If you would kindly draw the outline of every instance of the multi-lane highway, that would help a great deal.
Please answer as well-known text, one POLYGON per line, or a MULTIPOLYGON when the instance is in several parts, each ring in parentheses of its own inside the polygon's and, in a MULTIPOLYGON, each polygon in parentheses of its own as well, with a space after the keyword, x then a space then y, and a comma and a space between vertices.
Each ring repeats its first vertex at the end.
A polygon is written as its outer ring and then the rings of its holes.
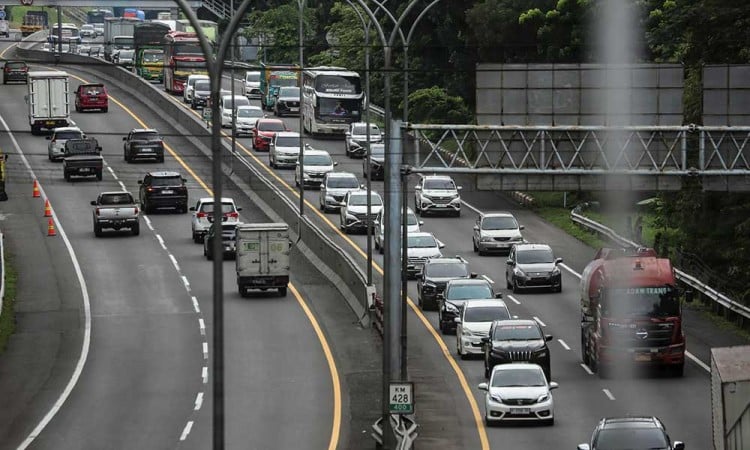
MULTIPOLYGON (((121 136, 135 126, 151 126, 161 130, 171 151, 163 166, 187 174, 191 200, 207 194, 210 164, 174 124, 181 118, 164 118, 132 97, 123 86, 107 84, 117 104, 108 114, 73 114, 80 127, 101 141, 108 170, 103 181, 63 182, 59 165, 46 160, 46 140, 28 135, 23 102, 24 86, 4 86, 0 111, 24 155, 54 205, 57 218, 68 235, 85 278, 91 302, 91 346, 84 372, 67 401, 35 442, 35 448, 164 447, 207 448, 210 442, 210 408, 203 367, 209 367, 211 296, 211 271, 199 248, 190 241, 187 215, 148 215, 149 231, 138 237, 122 236, 94 239, 88 203, 99 191, 124 187, 135 192, 137 179, 155 164, 126 164, 121 160, 121 136)), ((436 312, 422 312, 411 301, 409 316, 409 375, 416 385, 420 446, 443 449, 528 448, 571 448, 587 439, 599 417, 628 414, 654 414, 664 421, 672 437, 686 442, 688 448, 709 448, 711 441, 709 375, 706 369, 710 346, 737 342, 712 329, 703 318, 690 313, 686 317, 688 348, 694 358, 688 362, 683 379, 649 374, 623 374, 603 381, 581 364, 579 346, 578 275, 594 251, 524 209, 519 208, 498 194, 474 191, 468 181, 463 181, 464 212, 460 218, 426 217, 424 227, 446 244, 442 254, 464 256, 475 271, 493 279, 514 316, 536 318, 553 337, 552 348, 552 378, 561 385, 554 393, 556 421, 553 427, 506 426, 488 429, 482 424, 483 395, 475 386, 483 380, 482 360, 462 360, 455 355, 455 336, 441 335, 436 325, 436 312), (562 293, 509 293, 504 284, 505 259, 500 256, 477 256, 472 252, 471 231, 477 211, 511 210, 525 227, 524 237, 531 242, 548 242, 565 261, 562 293)), ((336 444, 340 417, 335 370, 328 346, 336 353, 337 342, 328 342, 304 307, 316 298, 291 292, 285 300, 271 297, 243 301, 235 294, 231 262, 225 263, 227 335, 227 411, 230 448, 327 448, 336 444)), ((344 236, 338 229, 338 215, 318 212, 317 192, 307 190, 308 214, 364 267, 366 242, 364 235, 344 236)), ((247 137, 237 139, 242 157, 267 175, 296 203, 293 171, 269 169, 267 154, 253 151, 247 137)), ((337 170, 353 172, 362 178, 362 161, 346 158, 342 140, 305 138, 313 147, 328 150, 339 163, 337 170)), ((264 219, 250 205, 247 194, 231 189, 227 193, 244 206, 243 221, 264 219)), ((96 81, 96 67, 66 68, 80 80, 96 81)), ((297 130, 298 118, 285 118, 288 127, 297 130)), ((409 296, 416 300, 415 282, 410 283, 409 296)), ((381 270, 382 258, 375 254, 376 272, 381 270)), ((372 187, 382 193, 382 183, 375 182, 372 187)))

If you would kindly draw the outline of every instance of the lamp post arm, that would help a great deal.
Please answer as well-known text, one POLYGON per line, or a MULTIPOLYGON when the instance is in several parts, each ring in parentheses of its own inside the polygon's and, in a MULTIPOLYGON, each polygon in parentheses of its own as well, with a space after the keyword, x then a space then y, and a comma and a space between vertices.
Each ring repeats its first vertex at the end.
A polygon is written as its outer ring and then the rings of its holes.
MULTIPOLYGON (((394 44, 391 42, 395 32, 397 32, 401 38, 404 45, 406 45, 406 40, 402 31, 399 26, 399 22, 391 12, 386 8, 385 9, 385 4, 386 0, 380 2, 377 0, 372 0, 378 7, 378 9, 382 9, 385 13, 391 20, 396 26, 392 32, 391 36, 391 40, 389 46, 394 44)), ((404 14, 408 13, 408 9, 412 6, 410 5, 404 12, 404 14)), ((413 0, 414 3, 419 0, 413 0)))
POLYGON ((423 9, 413 23, 408 33, 404 44, 408 47, 411 41, 412 35, 416 28, 416 26, 420 21, 432 7, 436 4, 442 0, 433 0, 430 4, 423 9))

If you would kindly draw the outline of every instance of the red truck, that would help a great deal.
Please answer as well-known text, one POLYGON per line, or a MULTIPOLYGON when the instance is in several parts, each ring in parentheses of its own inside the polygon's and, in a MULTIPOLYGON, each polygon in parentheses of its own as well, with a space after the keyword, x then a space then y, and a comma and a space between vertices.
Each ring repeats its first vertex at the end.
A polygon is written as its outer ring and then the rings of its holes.
MULTIPOLYGON (((675 376, 682 376, 685 357, 685 337, 683 332, 680 301, 681 291, 677 288, 674 270, 669 259, 658 257, 654 249, 646 248, 601 248, 584 270, 581 280, 581 341, 583 362, 602 377, 606 377, 615 368, 631 368, 641 365, 664 366, 675 376)), ((686 291, 685 296, 688 302, 692 300, 692 291, 686 291)))

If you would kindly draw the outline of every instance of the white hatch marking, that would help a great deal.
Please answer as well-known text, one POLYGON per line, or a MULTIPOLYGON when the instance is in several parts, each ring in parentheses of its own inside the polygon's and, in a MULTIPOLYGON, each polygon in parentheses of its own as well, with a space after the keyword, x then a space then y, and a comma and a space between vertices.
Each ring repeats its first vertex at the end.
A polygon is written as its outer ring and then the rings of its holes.
POLYGON ((197 298, 194 296, 191 297, 194 309, 196 313, 200 313, 200 310, 197 298))
POLYGON ((196 397, 194 410, 200 410, 200 409, 202 406, 204 394, 203 392, 199 392, 196 397))
POLYGON ((594 375, 594 374, 589 367, 585 364, 581 363, 580 366, 590 375, 594 375))
POLYGON ((608 389, 604 388, 606 389, 602 389, 602 390, 607 397, 614 402, 615 398, 611 392, 608 389))
POLYGON ((539 319, 538 317, 534 316, 533 319, 543 327, 546 327, 546 324, 539 319))
POLYGON ((558 341, 565 350, 570 350, 570 348, 562 339, 558 339, 558 341))
POLYGON ((508 295, 507 294, 507 298, 511 299, 512 301, 518 305, 522 304, 521 303, 521 302, 517 300, 514 296, 508 295))
POLYGON ((192 429, 193 421, 188 421, 180 437, 180 441, 184 441, 187 437, 192 429))

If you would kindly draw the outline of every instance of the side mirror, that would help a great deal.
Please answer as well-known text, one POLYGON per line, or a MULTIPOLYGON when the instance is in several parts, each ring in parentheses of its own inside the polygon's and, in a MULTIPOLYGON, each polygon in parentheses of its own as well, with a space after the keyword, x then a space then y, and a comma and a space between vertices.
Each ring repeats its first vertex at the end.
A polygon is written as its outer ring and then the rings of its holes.
POLYGON ((507 260, 506 261, 506 265, 511 266, 515 266, 515 262, 513 260, 509 259, 507 260))
POLYGON ((478 225, 474 225, 473 228, 474 231, 479 231, 479 229, 480 229, 478 225))
POLYGON ((488 383, 486 382, 481 382, 483 383, 479 383, 477 387, 479 390, 488 391, 488 383))
POLYGON ((545 341, 547 341, 547 342, 552 340, 553 339, 553 335, 545 335, 545 341))
POLYGON ((321 190, 325 190, 325 185, 324 183, 320 183, 320 188, 321 190))
POLYGON ((577 450, 590 450, 589 444, 580 444, 577 446, 577 450))
POLYGON ((462 190, 462 186, 457 186, 457 190, 459 191, 462 190))
POLYGON ((502 293, 499 292, 495 294, 495 298, 500 299, 504 298, 503 297, 502 293))
POLYGON ((563 262, 563 258, 556 258, 555 263, 556 265, 561 263, 563 262))
POLYGON ((460 324, 462 323, 462 319, 461 321, 460 317, 456 317, 455 319, 454 317, 454 321, 456 324, 460 324))
POLYGON ((557 382, 552 381, 550 382, 549 383, 549 388, 550 390, 555 389, 557 389, 559 386, 557 382))
POLYGON ((437 299, 440 300, 444 300, 444 294, 442 293, 438 293, 436 296, 437 299))
POLYGON ((679 441, 675 441, 673 444, 673 449, 676 450, 684 450, 685 448, 685 446, 683 442, 679 441))
POLYGON ((421 186, 418 185, 413 188, 417 191, 421 191, 421 186))
POLYGON ((379 220, 374 220, 373 223, 374 226, 379 226, 380 224, 379 220))
POLYGON ((242 211, 243 208, 241 207, 237 207, 236 210, 238 211, 242 211))
POLYGON ((102 148, 101 146, 97 146, 96 148, 97 152, 101 153, 102 152, 102 148))
POLYGON ((46 136, 45 139, 47 140, 51 140, 51 136, 46 136))
POLYGON ((346 133, 345 131, 345 136, 348 137, 352 136, 351 135, 351 134, 348 130, 346 133))
POLYGON ((424 224, 424 221, 420 220, 419 222, 418 220, 418 224, 421 226, 425 225, 424 224))
POLYGON ((445 247, 445 244, 441 242, 438 245, 439 248, 441 249, 445 247))
POLYGON ((334 161, 333 166, 337 166, 338 164, 339 163, 334 161))
POLYGON ((523 230, 526 228, 522 225, 520 225, 519 228, 519 230, 523 230))
POLYGON ((694 297, 694 291, 692 290, 686 290, 685 293, 685 302, 690 303, 693 301, 694 297))
POLYGON ((469 276, 469 278, 474 279, 478 277, 478 274, 475 272, 471 272, 469 276))
POLYGON ((127 137, 123 137, 122 140, 125 141, 127 140, 127 137))
POLYGON ((97 201, 90 201, 90 203, 92 206, 96 206, 97 205, 97 201))
POLYGON ((486 344, 490 342, 490 341, 489 337, 482 337, 481 340, 481 342, 486 344))
POLYGON ((191 207, 190 206, 189 211, 195 211, 196 209, 195 207, 191 207))
POLYGON ((141 185, 139 184, 143 184, 143 180, 139 180, 138 179, 137 184, 141 185))

